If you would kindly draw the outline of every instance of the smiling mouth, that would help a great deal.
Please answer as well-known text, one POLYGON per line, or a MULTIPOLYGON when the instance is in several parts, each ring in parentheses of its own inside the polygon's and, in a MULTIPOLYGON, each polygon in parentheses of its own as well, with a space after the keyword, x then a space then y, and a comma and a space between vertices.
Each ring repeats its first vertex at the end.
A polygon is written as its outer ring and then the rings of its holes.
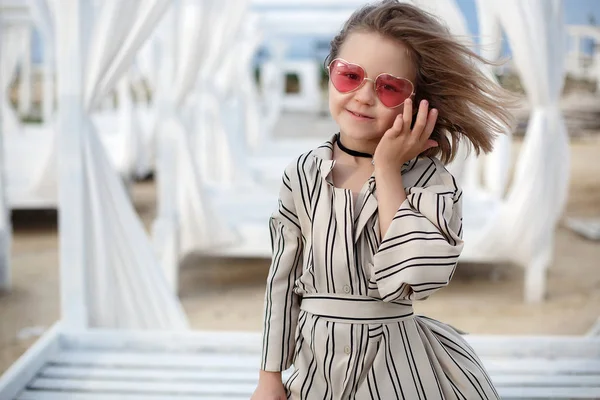
POLYGON ((350 113, 355 116, 359 118, 369 119, 373 119, 374 118, 365 115, 348 110, 346 110, 350 113))

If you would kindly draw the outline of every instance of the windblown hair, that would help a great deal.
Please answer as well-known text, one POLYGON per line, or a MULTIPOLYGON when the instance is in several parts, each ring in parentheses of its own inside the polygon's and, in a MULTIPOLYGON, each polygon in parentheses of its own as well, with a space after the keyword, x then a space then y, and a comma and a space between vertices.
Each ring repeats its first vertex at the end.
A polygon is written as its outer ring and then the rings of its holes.
POLYGON ((490 152, 493 147, 493 141, 498 133, 511 129, 514 120, 508 108, 515 105, 515 97, 484 74, 482 66, 494 64, 482 58, 452 36, 447 28, 434 16, 412 5, 393 0, 385 0, 380 2, 364 6, 353 13, 337 36, 331 41, 330 52, 325 61, 325 66, 338 56, 341 46, 349 35, 356 32, 376 33, 400 42, 408 47, 410 59, 414 61, 417 72, 414 103, 416 108, 422 99, 428 100, 431 107, 439 110, 437 123, 430 138, 438 142, 438 146, 425 152, 424 155, 437 156, 446 164, 456 156, 459 142, 465 138, 471 142, 473 150, 478 154, 490 152))

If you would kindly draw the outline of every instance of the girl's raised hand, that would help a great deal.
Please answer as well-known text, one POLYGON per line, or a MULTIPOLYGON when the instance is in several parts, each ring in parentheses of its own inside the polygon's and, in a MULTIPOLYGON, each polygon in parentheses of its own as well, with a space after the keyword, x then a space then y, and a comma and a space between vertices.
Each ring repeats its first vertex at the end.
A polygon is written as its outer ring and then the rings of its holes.
POLYGON ((429 138, 433 131, 438 115, 438 111, 434 109, 429 110, 429 103, 425 100, 421 101, 415 123, 412 130, 410 128, 413 113, 412 110, 413 107, 411 99, 407 99, 404 105, 403 113, 397 116, 392 127, 384 134, 377 147, 374 156, 374 161, 377 168, 389 168, 400 169, 404 163, 411 160, 423 152, 438 145, 434 140, 430 140, 429 138))

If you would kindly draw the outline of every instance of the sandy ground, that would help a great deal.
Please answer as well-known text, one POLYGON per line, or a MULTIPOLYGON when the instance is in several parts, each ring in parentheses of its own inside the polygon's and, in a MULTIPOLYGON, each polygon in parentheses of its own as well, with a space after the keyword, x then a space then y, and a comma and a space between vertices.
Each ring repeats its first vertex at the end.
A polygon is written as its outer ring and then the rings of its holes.
MULTIPOLYGON (((523 273, 520 268, 508 265, 485 265, 461 264, 452 283, 426 301, 415 304, 417 312, 447 322, 468 332, 480 334, 582 334, 591 327, 600 314, 600 243, 586 240, 561 225, 557 228, 555 259, 548 276, 548 298, 544 303, 531 305, 523 303, 523 273)), ((56 212, 18 212, 13 216, 14 238, 12 253, 13 286, 10 292, 0 293, 0 374, 30 346, 39 334, 59 318, 58 266, 56 212)), ((260 330, 264 284, 270 260, 208 259, 190 257, 183 261, 180 279, 180 296, 193 327, 197 329, 246 330, 260 330)), ((569 201, 564 216, 600 217, 600 134, 573 138, 571 148, 572 163, 569 201)), ((153 181, 137 183, 133 190, 133 197, 137 210, 147 227, 151 223, 155 210, 155 193, 153 181)), ((514 150, 520 147, 517 139, 514 150)))

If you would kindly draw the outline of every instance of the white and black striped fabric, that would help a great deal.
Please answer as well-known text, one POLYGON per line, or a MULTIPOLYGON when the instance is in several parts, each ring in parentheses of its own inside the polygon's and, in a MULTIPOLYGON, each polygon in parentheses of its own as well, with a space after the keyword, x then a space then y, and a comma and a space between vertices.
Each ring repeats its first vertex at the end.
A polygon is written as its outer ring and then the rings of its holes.
POLYGON ((448 325, 413 313, 412 301, 426 298, 451 280, 462 246, 461 191, 453 177, 437 158, 422 157, 408 162, 401 169, 408 198, 398 210, 384 238, 380 237, 377 209, 376 184, 374 175, 367 181, 355 201, 351 191, 333 186, 330 176, 334 163, 332 159, 335 136, 320 147, 299 157, 285 169, 280 195, 279 207, 270 220, 273 254, 266 290, 262 357, 261 369, 269 371, 283 371, 293 365, 294 371, 285 384, 290 399, 410 399, 497 399, 498 395, 478 357, 457 331, 448 325))

